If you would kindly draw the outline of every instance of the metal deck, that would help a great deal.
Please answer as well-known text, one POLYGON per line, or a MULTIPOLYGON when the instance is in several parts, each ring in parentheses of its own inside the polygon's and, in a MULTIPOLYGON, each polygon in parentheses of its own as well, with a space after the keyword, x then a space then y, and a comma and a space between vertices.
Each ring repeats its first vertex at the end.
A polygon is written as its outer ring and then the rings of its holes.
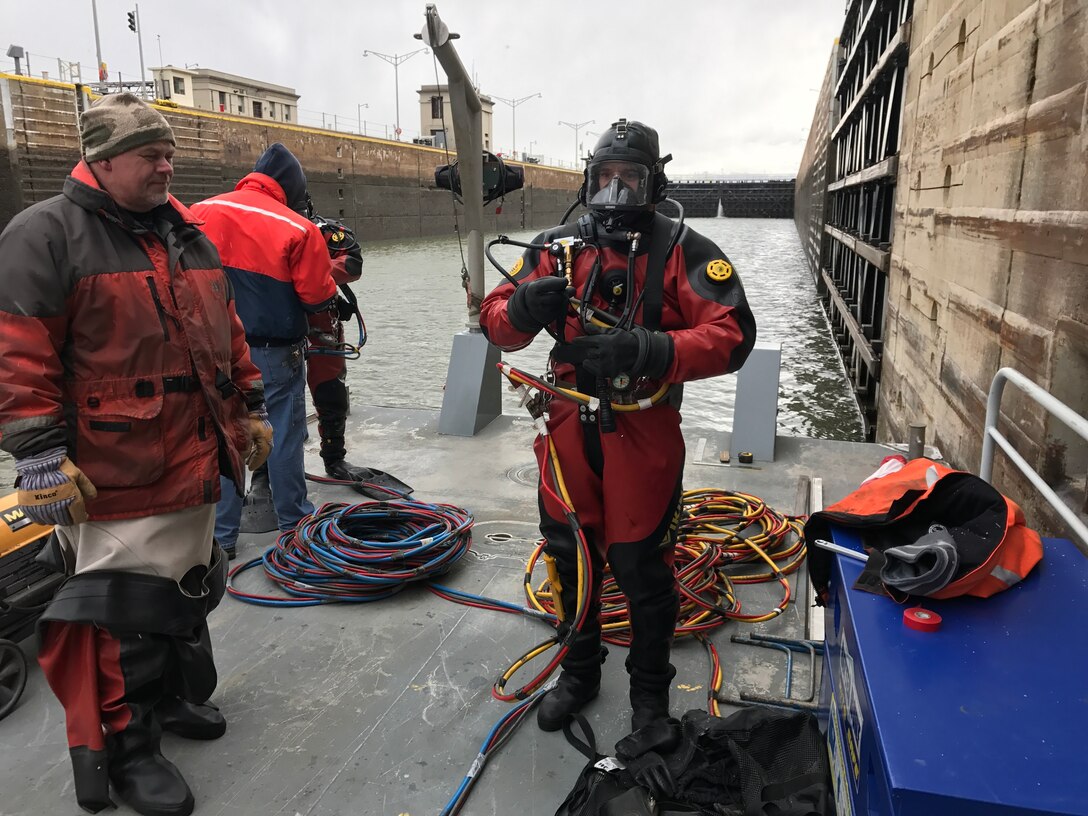
MULTIPOLYGON (((193 788, 200 816, 437 814, 453 794, 492 726, 510 709, 490 696, 492 681, 531 645, 551 635, 546 625, 523 617, 474 609, 441 600, 414 586, 392 598, 364 605, 272 610, 227 598, 209 619, 221 678, 214 699, 229 720, 227 735, 212 743, 189 742, 166 734, 162 751, 178 765, 193 788)), ((471 510, 476 520, 472 548, 442 583, 521 604, 523 569, 537 537, 531 424, 527 418, 503 416, 472 438, 438 435, 438 412, 362 407, 349 420, 349 447, 355 461, 393 473, 415 487, 418 500, 451 503, 471 510)), ((823 477, 825 504, 848 494, 889 452, 877 445, 781 437, 774 465, 720 465, 717 453, 729 448, 727 432, 684 425, 689 450, 685 486, 734 489, 758 495, 782 512, 795 512, 801 477, 823 477)), ((0 724, 0 814, 76 814, 62 712, 35 665, 19 707, 0 724)), ((585 760, 557 733, 541 733, 530 718, 488 764, 462 814, 550 816, 572 786, 585 760)), ((722 654, 725 690, 782 694, 785 660, 773 651, 731 644, 729 636, 753 628, 730 621, 711 635, 722 654)), ((604 753, 630 730, 622 649, 611 646, 600 697, 585 710, 604 753)), ((673 659, 678 671, 672 692, 673 714, 705 707, 708 666, 702 646, 687 640, 677 643, 673 659)), ((759 630, 802 637, 808 590, 802 586, 802 602, 759 630)), ((769 608, 777 597, 770 586, 740 587, 747 608, 769 608)), ((347 488, 313 485, 313 501, 355 501, 360 497, 347 488)), ((273 534, 240 538, 240 559, 256 555, 272 542, 273 534)), ((807 668, 801 660, 794 670, 795 694, 807 692, 807 668)), ((255 569, 241 578, 243 588, 268 588, 262 573, 255 569)), ((319 468, 315 433, 306 450, 311 471, 319 468)), ((530 679, 529 673, 513 678, 511 689, 530 679)))

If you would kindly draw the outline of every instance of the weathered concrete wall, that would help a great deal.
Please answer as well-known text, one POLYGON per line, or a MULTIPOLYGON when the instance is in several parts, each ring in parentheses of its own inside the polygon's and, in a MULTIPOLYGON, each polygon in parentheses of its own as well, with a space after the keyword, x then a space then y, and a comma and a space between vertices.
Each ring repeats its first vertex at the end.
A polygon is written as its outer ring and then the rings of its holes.
MULTIPOLYGON (((953 463, 968 470, 978 468, 987 391, 997 369, 1014 367, 1083 415, 1088 411, 1088 1, 1079 0, 915 0, 887 306, 887 336, 877 438, 903 441, 910 422, 926 423, 932 440, 953 463)), ((1054 484, 1083 490, 1088 448, 1075 436, 1009 387, 1004 398, 1002 428, 1021 454, 1054 484)), ((998 454, 997 483, 1042 519, 1044 512, 1033 491, 998 454)))
POLYGON ((794 219, 810 269, 818 288, 822 292, 826 287, 819 272, 823 265, 822 248, 824 242, 825 210, 828 182, 828 151, 831 122, 832 96, 837 77, 836 66, 840 56, 840 50, 836 41, 821 86, 808 137, 795 182, 794 219))
MULTIPOLYGON (((231 189, 269 144, 281 141, 297 155, 306 170, 317 212, 328 217, 342 218, 364 241, 452 232, 454 205, 451 193, 435 188, 434 169, 448 162, 443 150, 316 129, 183 109, 161 108, 174 130, 178 144, 172 192, 185 204, 231 189)), ((0 229, 21 208, 59 193, 68 172, 78 159, 77 94, 73 85, 0 74, 0 115, 3 119, 4 137, 0 142, 0 229)), ((507 196, 498 215, 495 203, 485 208, 485 229, 496 232, 525 228, 545 228, 558 222, 583 179, 580 173, 527 163, 524 189, 507 196)))

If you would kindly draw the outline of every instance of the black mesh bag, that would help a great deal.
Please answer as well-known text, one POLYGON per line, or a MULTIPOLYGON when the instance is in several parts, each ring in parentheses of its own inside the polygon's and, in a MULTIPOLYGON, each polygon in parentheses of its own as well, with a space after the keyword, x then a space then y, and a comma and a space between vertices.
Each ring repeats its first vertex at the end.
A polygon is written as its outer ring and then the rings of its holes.
POLYGON ((807 712, 793 712, 753 705, 724 718, 714 717, 701 710, 690 710, 682 720, 682 742, 666 759, 677 785, 676 798, 724 816, 830 816, 833 812, 829 761, 825 742, 814 716, 807 712))

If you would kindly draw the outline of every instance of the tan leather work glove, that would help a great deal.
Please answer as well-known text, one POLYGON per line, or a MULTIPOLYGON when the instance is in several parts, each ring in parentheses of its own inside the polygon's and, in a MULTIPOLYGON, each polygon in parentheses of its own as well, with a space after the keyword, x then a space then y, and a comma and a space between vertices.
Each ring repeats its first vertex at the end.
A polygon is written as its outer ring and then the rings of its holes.
POLYGON ((88 518, 85 500, 97 498, 97 490, 90 480, 66 455, 65 448, 55 448, 16 461, 16 467, 19 477, 18 502, 27 517, 38 524, 49 525, 68 525, 84 523, 88 518))
POLYGON ((249 413, 249 442, 244 457, 246 465, 250 471, 254 471, 261 467, 267 460, 273 447, 273 430, 269 420, 267 411, 263 408, 249 413))

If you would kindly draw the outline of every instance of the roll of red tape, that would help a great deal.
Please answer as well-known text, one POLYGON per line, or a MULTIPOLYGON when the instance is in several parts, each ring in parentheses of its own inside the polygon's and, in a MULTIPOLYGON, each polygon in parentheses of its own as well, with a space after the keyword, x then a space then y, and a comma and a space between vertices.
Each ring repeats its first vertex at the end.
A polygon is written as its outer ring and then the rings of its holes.
POLYGON ((935 612, 923 608, 919 606, 904 610, 903 617, 904 624, 909 628, 919 631, 936 631, 940 628, 942 621, 941 616, 935 612))

